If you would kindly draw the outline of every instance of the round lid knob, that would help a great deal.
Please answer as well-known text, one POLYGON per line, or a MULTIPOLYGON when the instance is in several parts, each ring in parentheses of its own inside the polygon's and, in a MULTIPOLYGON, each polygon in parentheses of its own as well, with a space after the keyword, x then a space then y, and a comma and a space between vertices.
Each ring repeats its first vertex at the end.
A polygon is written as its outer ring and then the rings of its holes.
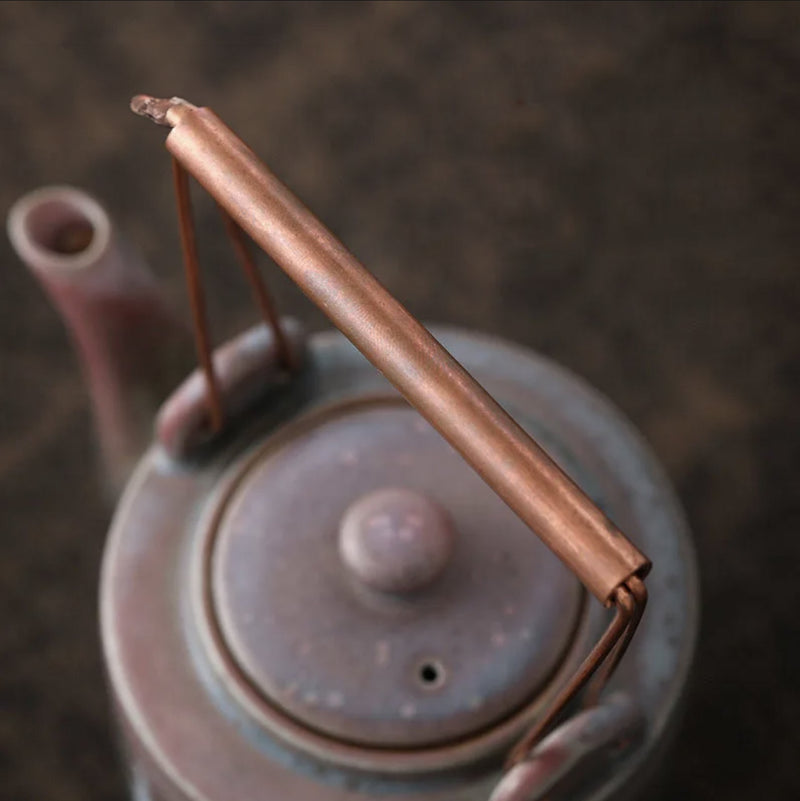
POLYGON ((454 548, 455 534, 451 521, 440 506, 422 493, 406 489, 388 488, 369 493, 355 501, 348 509, 342 520, 339 535, 339 549, 343 562, 355 577, 371 588, 388 593, 406 594, 425 587, 440 575, 450 561, 454 548))

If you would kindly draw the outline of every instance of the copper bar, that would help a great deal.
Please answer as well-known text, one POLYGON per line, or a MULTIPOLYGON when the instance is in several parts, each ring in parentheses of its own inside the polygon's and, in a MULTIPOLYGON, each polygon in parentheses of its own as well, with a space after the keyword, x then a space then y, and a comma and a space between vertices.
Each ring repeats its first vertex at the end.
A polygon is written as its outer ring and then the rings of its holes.
POLYGON ((204 297, 199 275, 199 268, 187 173, 178 159, 173 159, 173 174, 179 220, 179 226, 186 274, 189 290, 198 358, 204 373, 207 387, 211 426, 214 432, 221 430, 223 423, 223 415, 220 391, 213 366, 204 297))
POLYGON ((308 296, 405 397, 463 456, 498 494, 568 566, 601 602, 609 603, 616 588, 632 575, 645 575, 651 565, 591 501, 430 334, 285 187, 212 111, 179 100, 155 101, 139 97, 133 104, 140 112, 172 127, 166 143, 169 150, 249 235, 285 270, 308 296))

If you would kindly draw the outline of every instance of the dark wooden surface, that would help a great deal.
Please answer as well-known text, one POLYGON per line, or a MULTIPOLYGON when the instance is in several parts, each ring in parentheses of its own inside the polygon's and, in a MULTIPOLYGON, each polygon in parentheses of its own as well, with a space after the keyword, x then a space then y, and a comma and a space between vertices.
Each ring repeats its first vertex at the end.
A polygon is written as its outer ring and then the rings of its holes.
MULTIPOLYGON (((703 627, 687 721, 657 797, 689 800, 799 797, 800 716, 798 618, 800 278, 800 7, 791 4, 705 5, 452 4, 0 3, 0 210, 37 185, 64 182, 87 188, 107 202, 122 228, 141 247, 177 299, 183 295, 163 133, 128 113, 127 100, 135 92, 183 96, 216 109, 414 312, 425 318, 488 331, 538 349, 579 372, 616 402, 649 439, 679 491, 695 532, 702 567, 703 627)), ((0 799, 52 801, 123 799, 105 700, 96 629, 96 577, 109 512, 96 479, 86 398, 61 324, 3 240, 0 292, 0 799)), ((228 256, 217 228, 202 235, 218 340, 240 329, 255 317, 242 284, 222 263, 228 256)), ((324 322, 283 279, 273 277, 282 306, 317 328, 324 322)), ((201 226, 213 220, 210 204, 200 204, 201 226)))

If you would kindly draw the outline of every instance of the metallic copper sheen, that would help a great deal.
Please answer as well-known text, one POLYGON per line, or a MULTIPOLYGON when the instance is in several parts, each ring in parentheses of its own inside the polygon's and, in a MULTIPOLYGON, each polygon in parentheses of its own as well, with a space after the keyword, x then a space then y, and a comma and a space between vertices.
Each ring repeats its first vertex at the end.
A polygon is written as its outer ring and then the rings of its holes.
POLYGON ((396 299, 342 245, 262 163, 250 149, 210 110, 172 101, 163 117, 173 128, 167 138, 167 148, 231 216, 242 229, 280 265, 331 320, 449 442, 517 514, 541 537, 602 603, 609 604, 616 589, 633 575, 645 576, 651 564, 532 439, 396 299))

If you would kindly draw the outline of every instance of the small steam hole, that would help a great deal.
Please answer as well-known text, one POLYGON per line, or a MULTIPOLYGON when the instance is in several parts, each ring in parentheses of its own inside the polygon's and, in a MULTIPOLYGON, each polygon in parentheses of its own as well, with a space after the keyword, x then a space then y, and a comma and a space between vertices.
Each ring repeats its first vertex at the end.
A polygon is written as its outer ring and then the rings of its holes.
POLYGON ((442 665, 438 661, 432 660, 423 662, 419 667, 418 672, 419 681, 427 689, 433 689, 439 687, 444 683, 445 675, 445 671, 442 665))

